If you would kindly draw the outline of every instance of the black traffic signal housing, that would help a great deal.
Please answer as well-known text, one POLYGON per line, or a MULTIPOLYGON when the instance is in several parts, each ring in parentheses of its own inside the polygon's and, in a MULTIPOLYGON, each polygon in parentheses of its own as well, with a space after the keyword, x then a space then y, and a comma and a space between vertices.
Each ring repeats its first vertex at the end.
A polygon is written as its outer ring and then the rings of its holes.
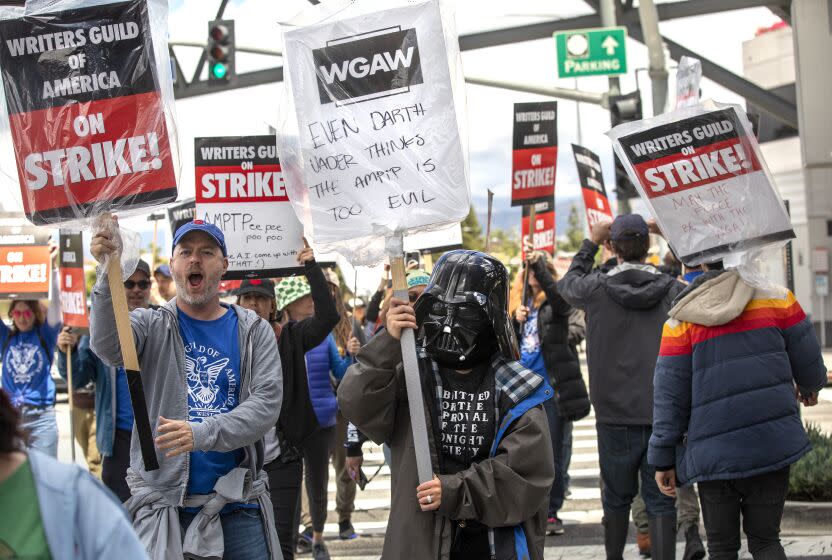
POLYGON ((208 40, 206 49, 208 68, 208 83, 217 85, 229 83, 235 76, 235 43, 234 20, 215 20, 208 23, 208 40))
MULTIPOLYGON (((642 120, 643 116, 640 91, 637 90, 628 94, 609 97, 609 104, 612 127, 625 123, 642 120)), ((615 169, 616 195, 618 199, 627 199, 638 198, 638 194, 625 169, 616 154, 615 157, 615 169)))

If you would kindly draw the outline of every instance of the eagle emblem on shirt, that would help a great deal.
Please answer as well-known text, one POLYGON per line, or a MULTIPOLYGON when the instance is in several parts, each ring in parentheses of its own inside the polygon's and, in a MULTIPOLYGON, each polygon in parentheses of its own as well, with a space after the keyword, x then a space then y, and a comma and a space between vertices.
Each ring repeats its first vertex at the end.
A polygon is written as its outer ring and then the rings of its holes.
POLYGON ((216 381, 219 374, 226 366, 229 362, 229 358, 223 358, 208 364, 208 359, 204 356, 200 356, 193 358, 186 356, 186 372, 187 376, 189 393, 193 400, 206 408, 218 408, 221 403, 215 403, 216 398, 219 391, 219 387, 216 381))
POLYGON ((6 362, 11 371, 14 383, 20 385, 22 385, 30 383, 35 374, 42 370, 43 363, 43 359, 39 351, 39 347, 35 345, 27 343, 22 343, 18 344, 14 344, 9 347, 8 357, 6 362))

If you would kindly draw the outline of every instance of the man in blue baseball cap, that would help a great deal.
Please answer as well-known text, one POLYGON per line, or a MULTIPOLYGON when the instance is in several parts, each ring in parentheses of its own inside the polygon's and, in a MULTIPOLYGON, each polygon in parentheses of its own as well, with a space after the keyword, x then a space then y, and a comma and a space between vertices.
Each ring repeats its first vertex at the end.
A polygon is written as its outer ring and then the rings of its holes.
MULTIPOLYGON (((132 497, 125 504, 133 519, 134 526, 152 559, 191 557, 206 558, 281 558, 266 474, 261 468, 265 460, 263 436, 276 424, 282 404, 282 375, 276 340, 271 326, 253 311, 219 302, 219 282, 229 266, 223 231, 211 224, 196 220, 179 227, 174 236, 169 270, 177 287, 177 296, 158 309, 136 309, 130 315, 151 423, 155 423, 155 438, 159 470, 145 472, 137 436, 132 437, 131 468, 127 477, 132 497)), ((105 269, 99 266, 97 283, 93 291, 90 333, 92 350, 104 361, 118 366, 121 356, 105 269)), ((100 263, 117 249, 118 225, 114 219, 99 226, 91 242, 91 253, 100 263)))
POLYGON ((176 294, 176 290, 169 264, 161 264, 156 269, 153 275, 159 295, 165 302, 173 298, 176 294))
POLYGON ((639 476, 642 483, 642 496, 647 509, 653 558, 657 560, 675 559, 676 539, 676 508, 673 498, 661 494, 655 482, 654 467, 647 464, 646 449, 652 432, 653 410, 653 375, 658 357, 662 328, 674 299, 684 287, 673 278, 645 263, 650 244, 648 223, 638 214, 625 214, 593 226, 590 239, 584 240, 567 273, 558 283, 558 291, 568 303, 586 313, 590 397, 595 410, 602 488, 606 559, 620 560, 625 546, 632 502, 639 491, 639 476), (595 269, 595 256, 602 244, 615 255, 617 264, 607 271, 595 269))

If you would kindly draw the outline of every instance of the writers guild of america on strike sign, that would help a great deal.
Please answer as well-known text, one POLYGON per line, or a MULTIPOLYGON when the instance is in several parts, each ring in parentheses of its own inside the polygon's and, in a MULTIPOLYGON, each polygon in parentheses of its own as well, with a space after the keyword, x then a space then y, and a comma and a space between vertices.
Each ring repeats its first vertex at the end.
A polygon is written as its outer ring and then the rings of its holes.
POLYGON ((743 248, 795 237, 783 205, 778 198, 757 149, 756 143, 742 124, 735 108, 717 110, 653 127, 645 126, 644 130, 619 137, 615 149, 628 166, 628 171, 680 259, 687 263, 734 248, 743 248))
POLYGON ((177 192, 173 161, 164 111, 146 0, 132 0, 0 21, 0 67, 24 208, 28 218, 36 224, 58 223, 107 211, 118 211, 176 200, 177 192))

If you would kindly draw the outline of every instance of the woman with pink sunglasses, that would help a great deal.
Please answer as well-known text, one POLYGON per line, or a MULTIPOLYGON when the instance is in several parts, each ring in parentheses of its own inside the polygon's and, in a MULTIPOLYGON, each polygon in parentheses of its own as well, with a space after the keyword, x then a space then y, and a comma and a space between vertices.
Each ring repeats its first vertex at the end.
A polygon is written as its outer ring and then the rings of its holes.
POLYGON ((50 373, 58 335, 61 329, 60 293, 57 284, 57 270, 53 270, 52 298, 47 309, 37 300, 17 300, 12 302, 9 313, 11 328, 0 320, 0 357, 2 361, 2 387, 20 413, 22 420, 22 427, 28 436, 28 447, 57 458, 58 432, 55 414, 55 385, 50 373))

